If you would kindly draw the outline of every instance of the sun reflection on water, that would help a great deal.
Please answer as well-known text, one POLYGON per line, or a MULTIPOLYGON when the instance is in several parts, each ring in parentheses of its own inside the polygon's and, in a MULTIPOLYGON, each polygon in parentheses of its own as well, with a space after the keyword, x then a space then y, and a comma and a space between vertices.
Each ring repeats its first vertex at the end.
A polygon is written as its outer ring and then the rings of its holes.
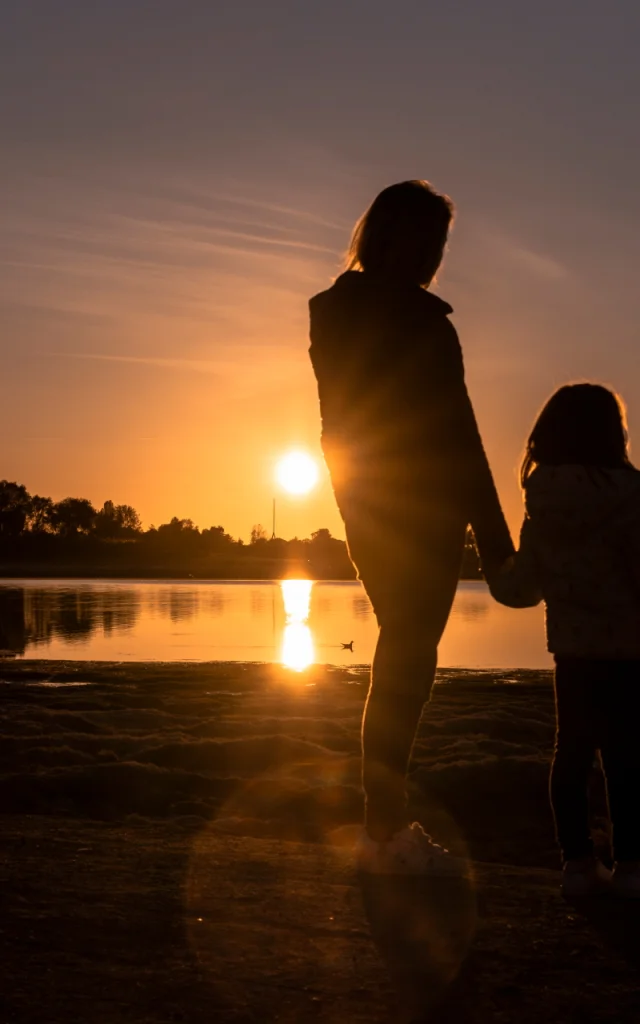
POLYGON ((281 661, 284 666, 300 672, 309 667, 316 659, 311 631, 307 623, 309 617, 311 596, 313 581, 305 579, 288 579, 280 582, 283 599, 285 615, 285 623, 281 655, 281 661))

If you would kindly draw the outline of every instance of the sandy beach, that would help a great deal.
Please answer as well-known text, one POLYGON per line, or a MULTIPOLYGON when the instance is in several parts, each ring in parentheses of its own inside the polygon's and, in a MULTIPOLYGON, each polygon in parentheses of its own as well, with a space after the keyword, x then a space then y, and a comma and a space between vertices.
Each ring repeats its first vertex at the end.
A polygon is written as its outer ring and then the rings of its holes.
MULTIPOLYGON (((545 788, 553 736, 553 701, 548 672, 442 672, 421 728, 411 770, 411 799, 415 816, 440 841, 471 859, 470 881, 432 884, 415 880, 363 882, 354 871, 350 850, 362 811, 357 740, 368 671, 315 668, 301 674, 266 665, 6 662, 0 666, 0 808, 2 818, 0 946, 4 971, 0 1010, 2 1024, 225 1022, 281 1021, 372 1022, 420 1021, 589 1024, 639 1021, 640 908, 603 900, 569 906, 558 894, 558 861, 545 788)), ((601 782, 594 776, 595 824, 604 843, 601 782)))

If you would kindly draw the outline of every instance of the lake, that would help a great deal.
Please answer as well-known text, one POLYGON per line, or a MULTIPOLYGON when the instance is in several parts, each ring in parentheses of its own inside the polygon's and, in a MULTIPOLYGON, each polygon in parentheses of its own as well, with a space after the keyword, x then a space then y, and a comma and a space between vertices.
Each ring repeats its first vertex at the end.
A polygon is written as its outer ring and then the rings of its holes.
MULTIPOLYGON (((25 659, 132 661, 246 661, 278 662, 298 671, 315 663, 341 665, 370 663, 378 630, 371 607, 360 583, 289 580, 273 582, 231 581, 37 580, 0 580, 0 651, 25 659), (353 653, 340 645, 353 641, 353 653)), ((483 582, 461 582, 440 651, 441 667, 500 668, 543 668, 552 664, 545 647, 542 609, 512 610, 495 604, 483 582)))

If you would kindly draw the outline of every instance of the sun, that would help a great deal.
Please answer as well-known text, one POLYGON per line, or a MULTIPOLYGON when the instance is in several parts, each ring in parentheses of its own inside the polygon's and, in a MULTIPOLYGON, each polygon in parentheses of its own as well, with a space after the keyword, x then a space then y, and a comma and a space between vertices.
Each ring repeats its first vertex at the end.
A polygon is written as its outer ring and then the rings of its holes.
POLYGON ((279 484, 290 494, 301 495, 308 493, 317 484, 319 474, 317 463, 310 455, 302 451, 292 451, 281 457, 276 466, 276 478, 279 484))

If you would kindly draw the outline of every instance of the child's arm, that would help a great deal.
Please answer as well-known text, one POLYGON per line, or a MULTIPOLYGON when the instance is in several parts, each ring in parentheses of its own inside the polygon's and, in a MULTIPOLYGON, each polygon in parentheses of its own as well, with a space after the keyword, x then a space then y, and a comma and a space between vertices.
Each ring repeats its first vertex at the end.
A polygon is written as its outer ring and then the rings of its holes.
POLYGON ((499 570, 489 574, 488 581, 491 594, 498 602, 514 608, 534 607, 544 598, 540 588, 533 543, 531 521, 525 516, 521 530, 519 548, 515 555, 508 559, 499 570))

